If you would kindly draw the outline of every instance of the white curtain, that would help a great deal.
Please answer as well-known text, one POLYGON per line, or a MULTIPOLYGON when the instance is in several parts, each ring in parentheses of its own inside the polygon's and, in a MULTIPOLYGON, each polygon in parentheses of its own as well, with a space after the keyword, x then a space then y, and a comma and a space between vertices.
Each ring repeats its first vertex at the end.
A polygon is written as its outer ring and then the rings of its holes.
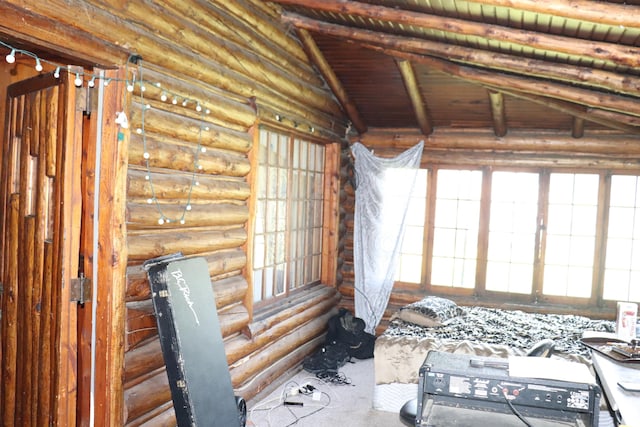
POLYGON ((404 224, 407 210, 419 166, 424 143, 422 142, 393 158, 384 158, 376 156, 360 143, 353 144, 351 150, 355 160, 356 188, 356 199, 354 227, 355 314, 366 322, 366 332, 374 334, 386 308, 393 285, 396 266, 404 232, 404 224))

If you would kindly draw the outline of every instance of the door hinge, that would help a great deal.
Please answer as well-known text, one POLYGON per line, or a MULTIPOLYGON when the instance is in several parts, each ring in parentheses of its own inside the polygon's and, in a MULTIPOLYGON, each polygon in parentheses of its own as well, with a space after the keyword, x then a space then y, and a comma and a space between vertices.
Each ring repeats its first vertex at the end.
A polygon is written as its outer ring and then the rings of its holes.
POLYGON ((79 277, 71 280, 71 301, 76 302, 83 305, 86 301, 90 301, 92 297, 92 291, 91 280, 85 276, 82 272, 79 277))

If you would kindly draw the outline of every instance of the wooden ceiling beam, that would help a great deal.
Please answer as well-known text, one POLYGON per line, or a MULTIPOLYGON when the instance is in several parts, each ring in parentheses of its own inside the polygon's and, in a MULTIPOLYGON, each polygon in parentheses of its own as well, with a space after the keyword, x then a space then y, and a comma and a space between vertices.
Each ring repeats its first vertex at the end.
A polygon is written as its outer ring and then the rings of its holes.
POLYGON ((367 130, 367 126, 361 117, 355 105, 350 99, 347 93, 344 89, 340 81, 313 39, 306 29, 296 29, 305 50, 322 75, 336 97, 358 133, 363 135, 367 130))
MULTIPOLYGON (((361 42, 367 40, 370 44, 362 43, 363 46, 379 51, 394 57, 422 63, 448 74, 470 81, 477 84, 501 87, 507 86, 514 90, 552 98, 565 99, 575 103, 595 108, 619 112, 625 114, 640 116, 640 103, 637 99, 590 90, 551 81, 545 81, 524 75, 518 76, 465 66, 446 60, 424 55, 416 54, 403 50, 402 38, 388 44, 392 48, 379 46, 385 40, 379 33, 334 25, 298 16, 294 20, 301 25, 316 31, 353 40, 355 38, 361 42)), ((453 56, 461 48, 452 45, 449 49, 453 56)))
POLYGON ((640 29, 640 22, 638 18, 640 10, 637 6, 622 4, 618 4, 607 2, 598 2, 590 0, 569 0, 565 1, 549 0, 485 0, 479 1, 471 0, 472 2, 499 7, 505 7, 530 12, 544 14, 561 17, 568 19, 586 21, 598 24, 602 24, 627 28, 640 29))
MULTIPOLYGON (((381 51, 396 58, 404 58, 414 62, 421 63, 452 76, 502 92, 526 94, 546 99, 554 99, 556 103, 549 103, 548 106, 557 105, 562 101, 569 101, 568 105, 575 104, 593 108, 585 118, 591 121, 628 132, 639 133, 640 128, 627 125, 623 118, 633 116, 640 118, 640 103, 636 100, 623 98, 619 96, 603 94, 556 83, 546 82, 524 77, 508 75, 502 73, 488 72, 481 70, 450 63, 444 60, 388 49, 383 49, 376 46, 368 46, 373 49, 381 51), (597 114, 592 114, 596 110, 609 110, 609 112, 616 112, 615 117, 619 117, 619 123, 601 120, 597 114)), ((578 116, 588 114, 583 110, 577 110, 572 114, 578 116)), ((615 116, 611 113, 610 118, 615 116)))
MULTIPOLYGON (((542 105, 559 112, 571 115, 576 119, 590 121, 604 126, 631 134, 640 134, 640 120, 634 125, 635 118, 618 113, 614 113, 603 115, 601 110, 589 108, 569 102, 549 98, 539 95, 534 95, 513 90, 509 88, 493 86, 488 86, 488 90, 498 91, 504 94, 538 104, 542 105)), ((576 131, 575 122, 572 131, 573 138, 578 138, 576 131)))
POLYGON ((396 62, 402 76, 409 98, 410 98, 419 127, 422 133, 427 136, 432 133, 433 129, 429 116, 425 107, 425 102, 421 95, 415 75, 414 70, 410 62, 406 60, 397 60, 396 62))
MULTIPOLYGON (((348 0, 270 0, 275 3, 301 6, 320 11, 333 13, 354 15, 367 19, 386 21, 404 25, 413 25, 428 29, 451 33, 466 37, 475 36, 495 41, 517 44, 528 47, 542 50, 586 57, 607 62, 611 65, 620 65, 634 67, 640 66, 640 48, 604 42, 586 40, 506 27, 492 24, 487 24, 448 17, 444 17, 418 12, 375 5, 348 0)), ((640 14, 640 8, 636 8, 636 14, 640 14)))
POLYGON ((507 134, 507 130, 506 119, 504 102, 502 93, 493 90, 489 90, 489 96, 491 107, 492 116, 494 125, 494 132, 497 136, 501 137, 507 134))
POLYGON ((349 40, 363 42, 397 49, 424 55, 428 55, 456 62, 558 81, 563 81, 575 84, 608 90, 618 93, 640 96, 640 78, 629 75, 623 75, 607 71, 565 64, 556 64, 551 62, 497 53, 471 48, 430 41, 413 37, 399 36, 323 22, 291 13, 284 13, 282 17, 283 21, 304 29, 349 40))

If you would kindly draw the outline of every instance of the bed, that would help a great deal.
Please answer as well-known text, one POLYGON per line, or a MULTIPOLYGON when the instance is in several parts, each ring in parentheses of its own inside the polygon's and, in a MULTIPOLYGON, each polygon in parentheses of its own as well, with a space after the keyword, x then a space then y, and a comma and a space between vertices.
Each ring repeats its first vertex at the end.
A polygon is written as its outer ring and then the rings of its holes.
POLYGON ((374 409, 398 412, 404 403, 417 395, 418 371, 429 350, 434 350, 497 357, 507 357, 511 355, 524 355, 537 343, 544 339, 552 339, 556 345, 553 356, 590 364, 589 349, 579 341, 585 330, 605 332, 612 332, 616 329, 613 321, 590 319, 584 316, 528 313, 518 310, 508 310, 480 307, 462 307, 447 299, 431 296, 402 308, 391 318, 388 328, 376 341, 374 353, 375 386, 373 398, 374 409))

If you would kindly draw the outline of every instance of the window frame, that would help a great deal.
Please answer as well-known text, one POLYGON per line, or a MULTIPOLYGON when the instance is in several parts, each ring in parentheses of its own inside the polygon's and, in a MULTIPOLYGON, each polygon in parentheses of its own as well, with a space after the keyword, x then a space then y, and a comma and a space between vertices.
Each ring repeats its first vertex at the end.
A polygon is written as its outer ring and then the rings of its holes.
POLYGON ((457 297, 468 300, 490 302, 498 304, 510 303, 527 305, 587 307, 596 309, 609 309, 615 307, 615 301, 603 299, 603 280, 606 255, 606 237, 611 179, 611 175, 630 175, 640 177, 640 171, 632 170, 619 170, 607 168, 571 167, 525 166, 521 167, 484 165, 454 165, 442 163, 431 163, 421 166, 428 170, 427 203, 425 221, 425 242, 423 256, 423 284, 396 282, 396 289, 411 293, 425 291, 430 294, 457 297), (591 290, 591 296, 587 298, 543 294, 544 260, 547 234, 544 229, 548 219, 548 202, 550 179, 551 173, 593 174, 598 176, 598 188, 591 290), (538 195, 537 220, 533 266, 533 281, 530 294, 523 294, 486 290, 486 272, 488 248, 490 199, 492 174, 498 171, 523 172, 537 173, 539 178, 538 195), (436 202, 437 174, 441 169, 468 170, 482 170, 482 187, 475 287, 470 289, 454 286, 444 286, 431 283, 436 202))
MULTIPOLYGON (((248 235, 246 247, 247 260, 245 272, 250 286, 245 301, 252 316, 271 313, 274 309, 279 310, 284 309, 287 303, 282 303, 319 284, 335 285, 338 241, 334 232, 338 223, 338 208, 339 180, 333 179, 338 173, 340 157, 340 143, 329 141, 284 127, 263 124, 255 128, 253 148, 250 153, 251 172, 248 177, 251 187, 249 202, 249 218, 247 224, 248 235), (320 273, 319 279, 291 288, 285 279, 283 294, 264 297, 264 289, 262 299, 254 302, 254 247, 258 201, 260 139, 263 132, 267 132, 271 135, 277 135, 278 141, 282 138, 286 139, 290 149, 300 140, 313 144, 320 145, 324 148, 322 190, 321 203, 322 207, 320 273)), ((291 237, 290 232, 290 224, 287 220, 285 227, 285 261, 288 265, 291 261, 289 251, 291 237)), ((292 163, 289 158, 288 165, 288 192, 290 187, 289 182, 292 172, 292 163)), ((288 216, 291 203, 291 194, 288 193, 286 200, 288 216)), ((284 274, 289 275, 288 266, 284 274)))

